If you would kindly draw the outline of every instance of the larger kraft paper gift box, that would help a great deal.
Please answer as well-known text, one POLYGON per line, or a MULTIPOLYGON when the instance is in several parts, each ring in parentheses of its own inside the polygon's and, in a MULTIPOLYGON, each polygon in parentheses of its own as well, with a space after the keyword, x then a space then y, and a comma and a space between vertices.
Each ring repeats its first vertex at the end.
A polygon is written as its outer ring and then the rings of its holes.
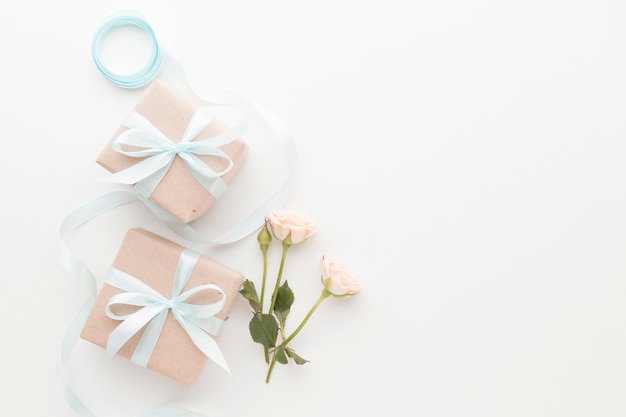
MULTIPOLYGON (((182 221, 188 223, 199 218, 206 213, 217 199, 190 173, 181 158, 176 156, 168 172, 148 198, 157 203, 182 221)), ((198 108, 196 103, 162 81, 157 79, 150 84, 133 109, 146 119, 174 143, 179 143, 192 117, 198 108)), ((95 161, 113 174, 137 164, 141 158, 125 155, 114 150, 112 146, 114 142, 127 129, 123 124, 110 139, 95 161)), ((233 162, 232 168, 220 177, 226 184, 230 183, 246 158, 249 147, 242 139, 238 139, 218 147, 230 157, 233 162)), ((193 141, 208 139, 227 130, 227 126, 213 117, 210 123, 193 141)), ((195 155, 216 172, 221 172, 228 166, 228 162, 222 158, 208 155, 195 155)))
MULTIPOLYGON (((185 248, 164 238, 140 228, 135 228, 128 231, 111 266, 143 282, 168 299, 172 297, 172 287, 173 279, 181 254, 185 248)), ((194 385, 202 371, 208 359, 197 347, 169 310, 164 326, 147 367, 177 380, 190 387, 194 385)), ((219 286, 225 296, 225 306, 214 316, 224 321, 237 296, 243 280, 241 274, 226 266, 204 256, 200 256, 183 291, 206 284, 213 284, 219 286)), ((105 309, 112 296, 123 293, 120 289, 105 283, 99 293, 81 333, 81 338, 106 348, 109 335, 121 322, 106 316, 105 309)), ((195 295, 187 301, 194 304, 215 303, 223 296, 216 291, 205 291, 195 295)), ((144 330, 139 330, 117 353, 127 358, 131 358, 144 330)))

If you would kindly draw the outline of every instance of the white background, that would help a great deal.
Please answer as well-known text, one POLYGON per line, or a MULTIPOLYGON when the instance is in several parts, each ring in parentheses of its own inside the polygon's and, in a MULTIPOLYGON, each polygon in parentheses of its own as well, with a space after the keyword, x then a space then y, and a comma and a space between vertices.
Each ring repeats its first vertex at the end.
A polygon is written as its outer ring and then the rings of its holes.
MULTIPOLYGON (((164 31, 176 47, 189 76, 199 87, 231 90, 259 100, 289 126, 299 151, 294 187, 286 207, 309 214, 319 225, 318 234, 289 254, 285 273, 297 297, 289 324, 293 329, 320 292, 319 259, 324 253, 339 258, 360 278, 364 291, 353 299, 327 299, 291 346, 312 363, 277 367, 268 386, 260 346, 252 343, 246 330, 250 307, 239 298, 219 342, 234 372, 229 376, 211 363, 192 390, 118 357, 107 362, 101 349, 80 340, 66 368, 79 394, 97 416, 133 416, 155 405, 172 403, 218 417, 265 415, 476 417, 525 416, 626 416, 626 209, 624 160, 626 155, 626 4, 620 0, 440 1, 146 1, 85 2, 62 0, 11 3, 3 8, 0 30, 3 226, 1 232, 3 273, 0 282, 2 407, 9 415, 74 416, 60 389, 58 355, 65 330, 88 294, 57 263, 58 227, 67 212, 114 187, 99 180, 106 174, 93 160, 142 93, 111 86, 97 73, 90 56, 90 40, 102 18, 121 8, 137 8, 164 31)), ((101 280, 127 228, 140 226, 171 237, 142 207, 131 205, 106 214, 73 233, 67 242, 101 280)), ((236 217, 250 199, 245 196, 280 184, 270 173, 282 160, 250 134, 250 164, 210 216, 236 217)), ((198 248, 259 283, 262 262, 254 236, 226 248, 198 248)), ((272 247, 270 277, 277 271, 278 247, 272 247)))

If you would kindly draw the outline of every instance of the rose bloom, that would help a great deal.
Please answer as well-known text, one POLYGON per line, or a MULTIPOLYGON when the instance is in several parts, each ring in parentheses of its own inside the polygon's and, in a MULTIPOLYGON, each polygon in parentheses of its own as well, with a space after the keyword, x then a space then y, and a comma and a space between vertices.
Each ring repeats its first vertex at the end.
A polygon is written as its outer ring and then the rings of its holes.
POLYGON ((303 242, 307 239, 317 230, 317 226, 311 218, 303 214, 285 209, 279 209, 269 213, 267 217, 270 227, 276 239, 283 241, 287 240, 288 243, 297 244, 303 242))
POLYGON ((335 296, 340 297, 352 295, 359 293, 361 288, 361 284, 351 271, 342 263, 330 257, 324 256, 322 259, 322 282, 326 290, 335 296))

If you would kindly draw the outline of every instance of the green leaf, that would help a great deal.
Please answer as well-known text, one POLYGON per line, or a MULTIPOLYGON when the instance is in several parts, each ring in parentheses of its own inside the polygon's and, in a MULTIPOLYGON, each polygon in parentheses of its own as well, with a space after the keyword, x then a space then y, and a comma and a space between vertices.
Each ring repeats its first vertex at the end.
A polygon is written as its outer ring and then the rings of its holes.
POLYGON ((239 292, 250 304, 255 313, 261 313, 261 307, 260 303, 254 283, 251 281, 246 279, 243 283, 242 288, 239 292))
POLYGON ((301 357, 295 353, 292 349, 286 348, 285 349, 286 354, 296 362, 296 364, 301 365, 309 362, 309 361, 301 357))
POLYGON ((274 308, 274 312, 279 320, 282 328, 284 328, 285 322, 288 315, 291 307, 294 301, 294 295, 292 291, 289 287, 287 281, 285 281, 278 290, 275 304, 274 308))
POLYGON ((253 317, 249 324, 250 333, 254 342, 259 343, 268 348, 275 347, 278 333, 278 325, 275 318, 271 315, 267 314, 260 314, 256 313, 253 317))
POLYGON ((279 363, 283 364, 287 364, 288 363, 288 359, 285 353, 285 348, 281 345, 279 345, 276 351, 275 356, 276 354, 276 359, 279 363))

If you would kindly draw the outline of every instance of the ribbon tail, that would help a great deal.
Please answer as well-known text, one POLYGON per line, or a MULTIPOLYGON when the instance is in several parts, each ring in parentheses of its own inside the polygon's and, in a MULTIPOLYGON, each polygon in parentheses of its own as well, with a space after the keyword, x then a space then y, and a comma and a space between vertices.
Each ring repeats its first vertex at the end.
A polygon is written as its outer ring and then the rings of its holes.
MULTIPOLYGON (((227 189, 227 184, 213 171, 206 165, 202 165, 203 163, 200 159, 193 155, 187 155, 182 159, 190 172, 199 183, 218 200, 227 189)), ((233 166, 231 165, 228 168, 228 170, 233 166)))
POLYGON ((206 332, 215 336, 219 335, 223 326, 224 326, 225 321, 213 316, 208 317, 204 318, 193 320, 193 322, 196 326, 202 329, 206 332))
POLYGON ((96 417, 80 399, 76 393, 72 388, 65 370, 65 364, 74 346, 78 340, 82 329, 95 300, 95 298, 90 296, 73 319, 64 337, 62 344, 60 358, 60 370, 62 387, 66 400, 73 410, 81 417, 96 417))
POLYGON ((65 237, 74 230, 90 220, 114 208, 137 200, 136 195, 125 191, 116 191, 103 195, 77 208, 65 217, 60 226, 59 237, 58 259, 62 267, 85 287, 91 296, 96 297, 96 283, 95 278, 89 268, 78 259, 65 244, 65 237))
MULTIPOLYGON (((161 312, 163 306, 152 306, 148 307, 145 307, 135 313, 130 317, 120 323, 109 335, 107 342, 106 352, 107 358, 111 358, 144 326, 157 315, 161 312)), ((150 341, 146 341, 146 345, 150 343, 150 341)), ((160 334, 160 329, 158 329, 160 334)))
POLYGON ((221 351, 216 341, 210 336, 202 330, 179 316, 175 317, 181 325, 186 331, 193 342, 205 355, 230 374, 230 370, 226 360, 221 351))
POLYGON ((141 195, 147 198, 152 194, 164 177, 168 171, 173 161, 173 157, 166 166, 162 167, 159 171, 155 172, 151 175, 140 181, 136 183, 134 189, 141 195))
POLYGON ((162 330, 164 326, 167 315, 167 310, 165 310, 160 313, 149 323, 144 332, 132 356, 131 361, 143 367, 147 367, 148 363, 155 348, 162 330))

